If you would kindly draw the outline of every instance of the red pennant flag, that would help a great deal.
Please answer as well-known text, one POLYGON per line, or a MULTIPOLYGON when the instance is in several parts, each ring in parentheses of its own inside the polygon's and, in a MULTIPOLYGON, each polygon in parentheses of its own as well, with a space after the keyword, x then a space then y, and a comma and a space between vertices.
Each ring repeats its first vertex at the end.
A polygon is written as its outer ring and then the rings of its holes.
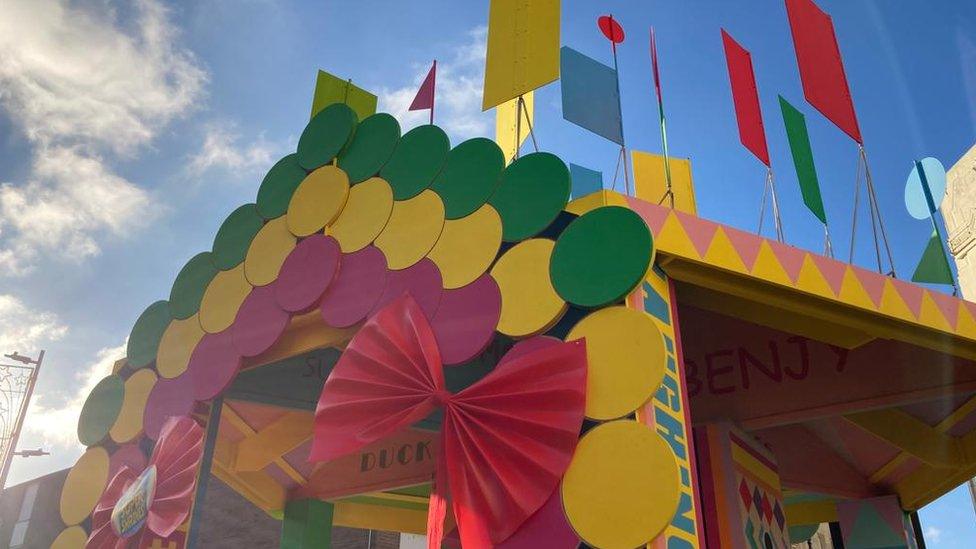
POLYGON ((723 29, 722 34, 741 143, 766 165, 770 167, 770 162, 755 77, 750 53, 739 44, 723 29))
MULTIPOLYGON (((436 59, 425 79, 421 85, 415 97, 408 110, 420 110, 429 109, 433 111, 434 105, 436 70, 436 59)), ((431 113, 431 121, 433 118, 433 113, 431 113)))
POLYGON ((650 29, 650 52, 652 64, 652 68, 654 83, 659 105, 663 104, 659 73, 657 52, 655 36, 653 26, 650 29))
POLYGON ((794 43, 804 94, 808 102, 838 127, 858 143, 863 143, 831 18, 810 0, 785 0, 794 43))

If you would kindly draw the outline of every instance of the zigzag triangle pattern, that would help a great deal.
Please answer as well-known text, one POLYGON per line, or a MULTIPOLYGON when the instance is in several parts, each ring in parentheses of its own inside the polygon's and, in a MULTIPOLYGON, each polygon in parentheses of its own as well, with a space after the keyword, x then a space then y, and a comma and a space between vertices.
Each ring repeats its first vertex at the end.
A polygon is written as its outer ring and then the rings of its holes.
POLYGON ((931 329, 954 334, 967 339, 976 340, 976 327, 972 321, 976 316, 976 304, 908 282, 896 279, 731 227, 631 197, 626 197, 627 204, 643 218, 653 232, 658 253, 704 263, 779 285, 787 286, 809 294, 829 298, 844 304, 916 323, 931 329))

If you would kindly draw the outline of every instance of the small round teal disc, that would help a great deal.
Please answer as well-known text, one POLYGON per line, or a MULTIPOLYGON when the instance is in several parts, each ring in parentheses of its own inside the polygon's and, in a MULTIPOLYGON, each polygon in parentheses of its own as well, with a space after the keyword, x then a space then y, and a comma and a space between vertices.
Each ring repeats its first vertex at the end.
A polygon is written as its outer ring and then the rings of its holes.
POLYGON ((645 277, 654 256, 653 238, 645 222, 634 212, 626 208, 617 206, 606 206, 591 211, 572 221, 557 239, 550 263, 550 277, 557 294, 568 302, 583 307, 600 307, 620 300, 632 291, 645 277))
POLYGON ((259 215, 255 204, 246 204, 239 207, 228 216, 219 228, 214 240, 212 250, 212 257, 214 265, 220 270, 229 270, 243 262, 251 242, 263 226, 264 218, 259 215))
POLYGON ((124 397, 124 381, 117 375, 113 374, 104 378, 96 385, 88 396, 81 410, 77 430, 79 441, 86 446, 91 446, 99 443, 107 437, 111 428, 116 421, 122 408, 124 397))
POLYGON ((489 202, 498 212, 502 220, 503 228, 503 240, 511 243, 535 236, 552 223, 567 204, 570 194, 570 178, 568 169, 561 159, 550 153, 541 152, 524 155, 511 164, 502 172, 499 184, 489 202))
POLYGON ((497 187, 500 175, 504 167, 504 155, 496 143, 489 139, 479 137, 468 140, 451 149, 447 156, 445 165, 431 187, 441 198, 445 206, 445 218, 456 219, 467 216, 485 204, 497 187))
POLYGON ((170 295, 170 313, 174 319, 186 319, 197 313, 205 290, 218 271, 214 264, 211 252, 201 252, 193 257, 186 263, 177 276, 173 284, 170 295))
POLYGON ((400 127, 398 121, 392 116, 386 113, 378 113, 368 117, 359 124, 352 139, 349 144, 340 154, 338 160, 338 166, 345 171, 351 184, 358 183, 376 175, 390 158, 400 137, 400 127))
POLYGON ((395 200, 405 200, 415 196, 430 186, 442 168, 450 148, 449 138, 442 129, 433 125, 423 125, 410 130, 398 142, 390 158, 380 171, 380 176, 388 182, 393 189, 395 200))
POLYGON ((130 367, 134 369, 145 367, 152 363, 156 357, 160 340, 162 336, 172 319, 168 301, 160 300, 148 306, 136 321, 130 333, 127 345, 127 360, 130 367))
POLYGON ((304 179, 308 173, 298 164, 298 155, 294 153, 282 158, 271 168, 264 178, 258 192, 256 202, 258 212, 264 219, 269 220, 279 217, 286 212, 292 196, 297 188, 304 179))
POLYGON ((323 109, 308 123, 299 140, 297 151, 299 165, 310 171, 329 163, 336 157, 349 140, 353 133, 357 122, 357 117, 354 111, 343 103, 335 103, 323 109))

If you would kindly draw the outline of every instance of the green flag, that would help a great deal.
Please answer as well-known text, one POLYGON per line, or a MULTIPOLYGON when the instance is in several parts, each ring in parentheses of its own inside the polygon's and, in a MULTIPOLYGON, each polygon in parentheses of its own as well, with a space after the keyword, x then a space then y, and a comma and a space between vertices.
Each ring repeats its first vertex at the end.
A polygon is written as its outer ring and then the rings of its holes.
POLYGON ((940 238, 937 232, 933 230, 932 234, 912 277, 912 282, 922 282, 953 285, 954 282, 951 270, 940 238))
POLYGON ((789 103, 780 95, 779 100, 794 163, 804 203, 816 217, 826 224, 827 221, 822 199, 804 115, 789 103))
POLYGON ((352 84, 350 80, 344 80, 319 69, 313 99, 311 115, 312 117, 325 107, 334 103, 346 103, 357 115, 360 121, 376 112, 377 102, 378 97, 352 84))

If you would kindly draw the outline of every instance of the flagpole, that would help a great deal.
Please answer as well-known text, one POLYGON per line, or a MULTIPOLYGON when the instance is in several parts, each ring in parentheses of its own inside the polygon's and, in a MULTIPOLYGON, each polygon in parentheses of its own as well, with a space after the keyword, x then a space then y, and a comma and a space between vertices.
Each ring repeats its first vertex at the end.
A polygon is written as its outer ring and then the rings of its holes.
MULTIPOLYGON (((935 233, 939 241, 940 247, 943 253, 943 257, 948 267, 948 265, 946 245, 936 219, 938 213, 938 209, 935 205, 935 201, 930 188, 921 161, 915 160, 914 163, 920 177, 921 184, 928 207, 931 213, 930 218, 935 233)), ((954 295, 959 295, 959 290, 955 278, 951 274, 951 268, 949 269, 950 277, 953 287, 954 295)))
POLYGON ((675 204, 670 167, 668 147, 666 135, 666 122, 663 104, 663 95, 661 90, 656 47, 656 41, 653 27, 650 27, 650 34, 652 67, 655 89, 658 101, 660 126, 661 131, 666 181, 666 191, 664 196, 659 203, 663 202, 664 198, 668 198, 670 207, 673 209, 675 204))
POLYGON ((435 58, 433 61, 432 92, 431 97, 430 120, 430 125, 434 125, 434 110, 436 94, 436 71, 437 61, 435 58))
MULTIPOLYGON (((621 154, 623 158, 626 191, 628 195, 632 195, 629 177, 629 173, 626 150, 623 128, 622 117, 622 101, 620 95, 619 73, 616 43, 615 39, 611 39, 612 54, 613 58, 618 106, 618 112, 621 114, 618 120, 621 139, 621 154)), ((609 14, 611 35, 614 35, 615 23, 613 16, 609 14)))

